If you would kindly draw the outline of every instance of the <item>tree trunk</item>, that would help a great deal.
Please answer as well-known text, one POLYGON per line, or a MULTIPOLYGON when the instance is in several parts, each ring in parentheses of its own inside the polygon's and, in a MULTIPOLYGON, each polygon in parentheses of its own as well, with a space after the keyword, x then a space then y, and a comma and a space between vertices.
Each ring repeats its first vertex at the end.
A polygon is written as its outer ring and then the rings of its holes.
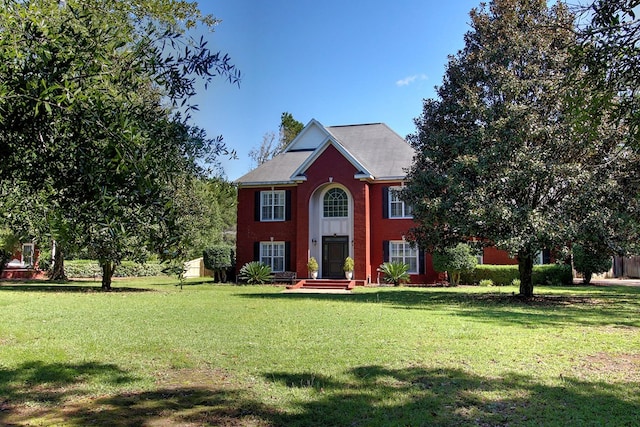
POLYGON ((113 274, 115 271, 115 264, 108 261, 101 262, 102 272, 102 291, 111 291, 111 283, 113 274))
POLYGON ((522 250, 518 252, 517 256, 518 256, 519 271, 520 277, 520 296, 525 298, 529 298, 533 297, 533 283, 532 279, 533 263, 533 252, 528 248, 522 250))
POLYGON ((67 279, 64 269, 64 253, 62 248, 60 245, 56 245, 54 255, 53 263, 51 271, 49 278, 51 280, 59 280, 66 281, 67 279))
POLYGON ((593 272, 588 271, 583 273, 583 284, 588 285, 590 284, 592 277, 593 272))

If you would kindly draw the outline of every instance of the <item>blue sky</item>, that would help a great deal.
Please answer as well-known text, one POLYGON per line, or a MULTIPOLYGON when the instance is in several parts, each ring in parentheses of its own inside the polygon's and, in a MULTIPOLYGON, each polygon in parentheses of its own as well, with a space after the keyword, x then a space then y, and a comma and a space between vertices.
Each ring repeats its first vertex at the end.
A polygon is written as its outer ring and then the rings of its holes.
POLYGON ((277 132, 282 112, 289 112, 305 125, 313 118, 326 126, 364 123, 384 122, 403 137, 415 130, 413 119, 421 114, 423 99, 434 97, 434 85, 440 85, 448 55, 455 53, 464 46, 463 36, 469 29, 469 10, 479 5, 479 0, 438 1, 434 0, 351 0, 329 0, 319 1, 297 0, 204 0, 199 2, 201 10, 223 20, 214 33, 206 35, 211 49, 228 53, 242 73, 242 81, 239 88, 219 79, 205 91, 201 91, 195 100, 201 110, 193 114, 194 123, 207 130, 209 136, 222 135, 227 145, 238 153, 239 160, 222 159, 227 179, 235 180, 254 167, 248 157, 249 150, 262 142, 263 135, 270 131, 277 132))

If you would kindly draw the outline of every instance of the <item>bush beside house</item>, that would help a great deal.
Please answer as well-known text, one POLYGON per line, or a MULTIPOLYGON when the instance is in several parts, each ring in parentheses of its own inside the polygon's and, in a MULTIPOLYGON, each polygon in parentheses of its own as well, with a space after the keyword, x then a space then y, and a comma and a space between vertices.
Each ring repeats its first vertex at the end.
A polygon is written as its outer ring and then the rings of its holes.
MULTIPOLYGON (((479 284, 481 280, 491 280, 494 285, 501 286, 511 285, 513 281, 519 279, 518 265, 484 265, 477 265, 473 271, 461 273, 460 284, 471 285, 475 285, 479 284)), ((536 265, 533 269, 533 282, 538 285, 572 285, 572 274, 570 266, 565 264, 546 264, 544 265, 536 265)))

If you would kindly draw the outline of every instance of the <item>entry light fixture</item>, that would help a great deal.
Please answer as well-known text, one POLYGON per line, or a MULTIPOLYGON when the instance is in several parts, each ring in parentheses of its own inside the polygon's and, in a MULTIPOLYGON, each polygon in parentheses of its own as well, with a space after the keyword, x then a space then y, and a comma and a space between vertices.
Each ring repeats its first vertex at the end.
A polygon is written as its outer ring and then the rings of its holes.
POLYGON ((317 240, 314 238, 312 238, 312 242, 313 246, 316 246, 317 244, 317 240))

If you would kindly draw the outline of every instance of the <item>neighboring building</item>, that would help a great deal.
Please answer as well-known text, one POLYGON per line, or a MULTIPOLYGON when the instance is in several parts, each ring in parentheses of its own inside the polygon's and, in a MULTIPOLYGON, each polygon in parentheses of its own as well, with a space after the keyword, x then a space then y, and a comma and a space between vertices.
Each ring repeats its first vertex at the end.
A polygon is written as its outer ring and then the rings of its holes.
POLYGON ((43 276, 42 272, 37 269, 39 251, 35 244, 31 242, 20 244, 20 249, 15 251, 6 265, 0 274, 0 278, 26 279, 31 278, 39 278, 43 276))
MULTIPOLYGON (((273 271, 295 271, 299 278, 308 277, 306 263, 312 255, 319 262, 319 278, 344 278, 342 268, 345 257, 350 256, 355 260, 354 280, 376 283, 379 279, 377 269, 385 261, 401 261, 410 265, 411 283, 434 283, 444 277, 433 269, 430 254, 412 246, 405 238, 410 228, 414 225, 411 208, 397 196, 414 156, 414 150, 405 140, 383 123, 326 127, 312 119, 284 152, 238 179, 237 271, 247 262, 258 260, 271 266, 273 271)), ((503 252, 488 247, 483 255, 485 263, 517 263, 503 252)))

